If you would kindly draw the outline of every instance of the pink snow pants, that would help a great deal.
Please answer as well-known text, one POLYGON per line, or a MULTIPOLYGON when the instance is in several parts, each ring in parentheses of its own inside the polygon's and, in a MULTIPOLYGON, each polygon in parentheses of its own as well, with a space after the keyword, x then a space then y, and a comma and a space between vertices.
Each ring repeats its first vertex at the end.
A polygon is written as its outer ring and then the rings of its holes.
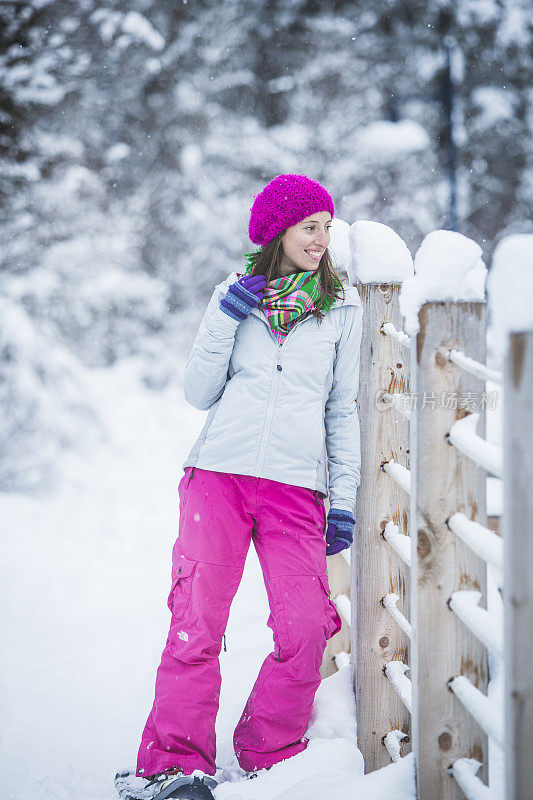
POLYGON ((251 539, 254 543, 263 572, 270 609, 267 625, 273 630, 274 649, 264 661, 234 733, 234 747, 240 765, 245 771, 267 767, 305 750, 308 740, 304 738, 320 676, 319 672, 327 640, 341 628, 341 620, 329 596, 324 538, 325 514, 323 498, 312 490, 258 477, 217 472, 187 467, 179 485, 180 507, 179 533, 173 549, 171 591, 167 602, 172 613, 170 629, 156 677, 155 700, 144 729, 138 755, 137 776, 148 776, 178 765, 187 775, 198 769, 210 775, 215 774, 215 721, 218 709, 221 681, 219 655, 232 601, 239 585, 251 539))

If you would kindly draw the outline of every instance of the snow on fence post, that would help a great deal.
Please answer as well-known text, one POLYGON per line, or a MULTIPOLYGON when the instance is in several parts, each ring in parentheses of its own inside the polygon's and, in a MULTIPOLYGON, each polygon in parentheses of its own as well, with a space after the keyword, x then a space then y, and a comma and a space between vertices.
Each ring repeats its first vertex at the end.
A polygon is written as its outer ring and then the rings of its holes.
MULTIPOLYGON (((479 302, 426 302, 418 313, 419 331, 411 351, 411 388, 414 405, 411 414, 412 487, 411 492, 410 523, 413 552, 411 620, 412 624, 413 744, 417 768, 417 800, 449 800, 464 796, 448 770, 455 759, 467 756, 482 762, 480 778, 487 780, 487 737, 446 685, 450 679, 463 674, 481 691, 486 692, 488 674, 486 650, 449 608, 448 601, 456 590, 476 590, 482 594, 481 606, 486 606, 486 565, 446 525, 447 518, 458 511, 481 524, 486 525, 485 488, 486 472, 448 443, 446 436, 453 424, 468 411, 460 406, 460 398, 476 399, 478 411, 484 387, 480 379, 463 371, 446 358, 450 348, 460 349, 480 362, 485 362, 485 305, 479 302)), ((484 417, 481 413, 477 433, 484 434, 484 417)))
POLYGON ((387 662, 408 660, 408 637, 380 600, 392 592, 399 596, 400 610, 408 617, 409 569, 381 535, 387 521, 393 520, 401 533, 407 534, 408 496, 380 467, 392 458, 408 468, 408 421, 387 403, 378 401, 381 393, 408 392, 408 353, 400 343, 381 331, 382 324, 390 322, 400 329, 399 295, 400 281, 405 273, 412 271, 412 259, 403 241, 387 226, 370 222, 356 222, 350 227, 351 283, 357 283, 364 310, 358 406, 361 426, 362 480, 357 494, 356 525, 352 562, 351 598, 352 602, 352 663, 355 668, 355 684, 358 745, 364 759, 366 773, 390 764, 391 759, 384 739, 392 731, 401 731, 402 755, 409 751, 410 718, 407 709, 384 672, 387 662))

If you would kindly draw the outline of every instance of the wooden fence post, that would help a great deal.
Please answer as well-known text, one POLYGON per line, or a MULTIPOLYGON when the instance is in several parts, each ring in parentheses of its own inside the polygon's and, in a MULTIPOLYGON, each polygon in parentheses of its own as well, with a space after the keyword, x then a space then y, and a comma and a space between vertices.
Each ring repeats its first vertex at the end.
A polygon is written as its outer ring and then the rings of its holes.
POLYGON ((506 800, 530 800, 533 792, 533 534, 531 527, 533 510, 533 332, 510 334, 505 377, 504 402, 504 502, 503 525, 504 552, 505 662, 505 692, 506 800))
POLYGON ((455 511, 461 511, 470 519, 486 525, 485 487, 486 473, 448 443, 445 437, 453 424, 471 409, 481 413, 477 433, 484 435, 484 416, 481 404, 483 382, 458 368, 446 358, 447 351, 455 347, 481 362, 485 362, 485 308, 483 303, 432 302, 424 304, 419 313, 420 330, 411 348, 411 390, 415 404, 411 411, 411 492, 410 521, 412 544, 411 620, 412 624, 411 676, 413 691, 413 744, 417 767, 417 795, 419 800, 450 800, 464 796, 447 769, 456 758, 468 756, 483 762, 479 777, 487 778, 487 737, 447 686, 448 680, 463 674, 481 691, 487 692, 487 651, 448 607, 447 602, 454 590, 480 590, 486 607, 486 565, 445 524, 455 511), (472 396, 477 399, 477 408, 471 408, 472 396), (461 402, 470 402, 470 408, 460 408, 461 402), (453 408, 455 396, 459 408, 453 408))
MULTIPOLYGON (((361 352, 360 384, 358 404, 361 428, 362 481, 357 493, 356 528, 352 553, 352 627, 352 663, 355 667, 358 745, 363 755, 366 773, 390 764, 390 757, 381 739, 392 730, 399 729, 410 734, 409 714, 383 672, 384 665, 389 661, 398 660, 408 663, 408 638, 380 601, 387 594, 393 592, 400 596, 400 609, 408 617, 409 599, 409 571, 380 535, 385 521, 392 520, 403 534, 408 534, 408 496, 381 468, 382 463, 392 459, 409 468, 408 437, 408 422, 383 402, 378 409, 377 399, 382 391, 404 393, 408 391, 409 352, 379 330, 384 323, 391 321, 396 328, 401 328, 399 305, 400 284, 358 284, 365 315, 361 352)), ((409 750, 409 740, 402 742, 402 755, 409 750)))

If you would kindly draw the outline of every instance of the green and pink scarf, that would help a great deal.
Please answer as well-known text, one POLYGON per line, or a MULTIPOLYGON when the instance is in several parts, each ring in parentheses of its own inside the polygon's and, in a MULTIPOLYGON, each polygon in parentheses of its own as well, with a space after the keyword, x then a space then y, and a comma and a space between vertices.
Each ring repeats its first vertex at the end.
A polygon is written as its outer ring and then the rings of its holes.
MULTIPOLYGON (((258 306, 266 314, 270 327, 281 345, 295 322, 303 315, 310 313, 318 307, 325 314, 334 302, 329 296, 323 295, 319 272, 316 270, 299 272, 287 276, 274 279, 267 284, 263 297, 258 306)), ((249 259, 250 254, 246 254, 247 262, 245 274, 253 274, 253 262, 249 259)), ((336 293, 342 288, 341 281, 334 277, 336 293)))

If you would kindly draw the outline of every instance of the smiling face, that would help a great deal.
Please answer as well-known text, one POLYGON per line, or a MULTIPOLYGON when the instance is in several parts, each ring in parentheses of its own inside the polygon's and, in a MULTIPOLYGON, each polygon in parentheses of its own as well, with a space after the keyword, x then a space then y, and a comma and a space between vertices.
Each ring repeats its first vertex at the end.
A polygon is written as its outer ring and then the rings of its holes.
POLYGON ((315 212, 287 229, 281 240, 283 252, 282 261, 280 267, 280 275, 284 276, 301 271, 315 271, 330 241, 331 215, 329 211, 315 212))

